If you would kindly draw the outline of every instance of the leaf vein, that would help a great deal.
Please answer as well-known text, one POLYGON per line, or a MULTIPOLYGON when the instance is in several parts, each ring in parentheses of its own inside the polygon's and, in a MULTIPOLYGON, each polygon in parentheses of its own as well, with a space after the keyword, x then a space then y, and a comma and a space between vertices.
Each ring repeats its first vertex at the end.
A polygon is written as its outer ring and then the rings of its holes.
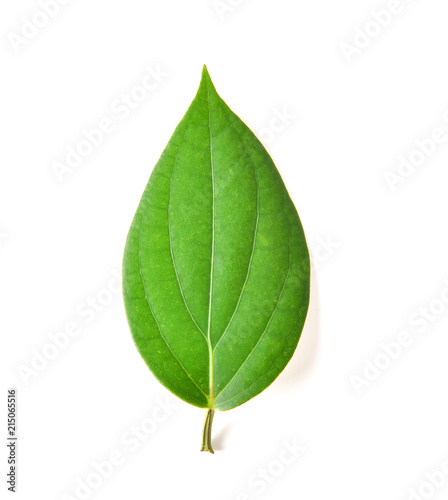
POLYGON ((212 308, 213 286, 215 247, 215 187, 214 170, 213 147, 211 123, 211 111, 209 89, 208 83, 207 86, 207 98, 208 114, 209 136, 210 156, 212 191, 212 236, 211 259, 210 284, 209 293, 208 327, 207 328, 208 348, 209 354, 209 382, 210 400, 211 406, 214 406, 214 354, 211 343, 211 330, 212 308))
POLYGON ((276 305, 266 325, 266 326, 257 342, 243 362, 240 367, 232 377, 225 387, 220 391, 216 397, 217 398, 228 388, 231 383, 233 383, 238 374, 239 374, 250 358, 260 344, 266 333, 278 309, 282 297, 288 281, 289 276, 291 269, 291 256, 289 251, 289 263, 288 268, 282 288, 278 297, 276 305))
MULTIPOLYGON (((259 190, 259 186, 258 177, 255 165, 252 158, 243 141, 241 141, 246 154, 249 159, 254 172, 254 177, 256 185, 257 195, 257 214, 253 237, 252 247, 245 279, 236 305, 231 317, 227 325, 215 346, 213 350, 215 352, 218 346, 228 331, 240 305, 249 277, 256 245, 256 239, 258 231, 259 223, 260 209, 259 190)), ((226 118, 229 124, 236 133, 238 134, 234 126, 226 114, 226 118)))
MULTIPOLYGON (((167 379, 176 387, 178 391, 184 394, 185 400, 192 399, 201 404, 202 406, 203 402, 197 398, 193 396, 187 391, 184 391, 181 387, 183 386, 178 386, 171 378, 167 376, 166 371, 164 374, 167 379)), ((162 371, 164 370, 161 365, 155 361, 148 350, 146 353, 148 357, 152 362, 156 366, 162 371)), ((132 309, 128 308, 127 312, 134 322, 136 323, 132 309)), ((148 340, 141 336, 137 328, 132 331, 137 335, 144 340, 148 340)), ((128 298, 131 302, 132 299, 129 293, 124 289, 124 293, 128 298)), ((155 321, 154 315, 153 318, 155 321)))
MULTIPOLYGON (((276 358, 273 362, 269 370, 264 373, 248 387, 242 391, 242 393, 236 395, 231 398, 224 401, 224 402, 220 403, 220 407, 226 405, 230 402, 237 398, 240 395, 248 391, 261 380, 265 377, 269 375, 269 374, 274 368, 277 362, 284 354, 282 351, 276 358)), ((288 340, 294 333, 298 325, 294 325, 290 332, 287 336, 285 340, 288 340)))
POLYGON ((183 142, 188 129, 187 128, 179 144, 175 158, 171 177, 170 178, 170 187, 168 207, 168 216, 169 238, 170 252, 171 258, 177 281, 184 304, 193 322, 203 336, 207 341, 207 338, 204 332, 195 319, 186 300, 183 288, 181 284, 178 271, 175 260, 173 247, 172 242, 171 210, 172 192, 172 180, 177 163, 181 146, 183 142))
MULTIPOLYGON (((155 322, 157 326, 161 337, 167 346, 173 356, 182 368, 185 373, 205 397, 208 398, 207 394, 203 391, 192 377, 188 372, 185 367, 176 354, 166 339, 163 333, 157 318, 155 314, 151 303, 149 299, 146 283, 142 273, 141 258, 140 248, 141 236, 141 224, 139 228, 138 248, 139 272, 142 282, 145 293, 145 298, 148 306, 155 322)), ((142 223, 143 225, 143 218, 142 223)))

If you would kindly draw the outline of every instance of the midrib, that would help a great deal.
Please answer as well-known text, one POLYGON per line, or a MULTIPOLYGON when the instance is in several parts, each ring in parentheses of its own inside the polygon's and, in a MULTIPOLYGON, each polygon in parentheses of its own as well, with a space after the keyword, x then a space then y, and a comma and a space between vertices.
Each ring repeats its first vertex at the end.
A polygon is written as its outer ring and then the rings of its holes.
POLYGON ((212 191, 212 236, 211 259, 210 279, 209 298, 208 324, 207 331, 207 336, 209 355, 209 390, 210 394, 209 399, 209 407, 214 409, 214 358, 211 340, 211 325, 212 303, 213 287, 214 265, 215 243, 215 190, 214 173, 213 150, 213 145, 211 125, 211 115, 209 89, 209 84, 207 81, 207 100, 209 119, 209 130, 210 152, 211 169, 212 191))

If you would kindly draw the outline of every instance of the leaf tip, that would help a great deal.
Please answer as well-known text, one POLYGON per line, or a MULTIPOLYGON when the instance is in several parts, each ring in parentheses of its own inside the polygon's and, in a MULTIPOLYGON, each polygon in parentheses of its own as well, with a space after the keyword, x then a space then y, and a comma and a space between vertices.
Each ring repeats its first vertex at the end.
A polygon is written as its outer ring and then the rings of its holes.
POLYGON ((204 86, 208 89, 214 89, 214 86, 209 73, 208 70, 207 66, 204 64, 203 66, 201 79, 200 86, 200 87, 204 86))

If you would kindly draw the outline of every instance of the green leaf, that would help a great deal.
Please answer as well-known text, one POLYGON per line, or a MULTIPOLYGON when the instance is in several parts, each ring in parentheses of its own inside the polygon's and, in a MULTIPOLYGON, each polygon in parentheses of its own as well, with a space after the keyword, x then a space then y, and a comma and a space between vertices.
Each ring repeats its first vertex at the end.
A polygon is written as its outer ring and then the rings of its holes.
POLYGON ((161 383, 180 398, 193 405, 212 410, 208 417, 211 425, 214 409, 227 410, 242 404, 264 390, 281 373, 293 354, 304 324, 309 302, 309 254, 300 220, 277 169, 266 150, 246 125, 235 115, 218 95, 204 66, 200 87, 194 100, 177 128, 153 171, 142 197, 128 234, 123 263, 123 286, 125 307, 134 342, 147 365, 161 383))

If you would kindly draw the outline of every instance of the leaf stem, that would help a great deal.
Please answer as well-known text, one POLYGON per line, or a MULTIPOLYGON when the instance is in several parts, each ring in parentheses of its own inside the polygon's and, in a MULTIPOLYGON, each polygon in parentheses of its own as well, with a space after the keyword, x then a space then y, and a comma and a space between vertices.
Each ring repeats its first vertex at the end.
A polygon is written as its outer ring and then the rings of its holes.
POLYGON ((213 419, 215 411, 212 409, 208 409, 206 415, 204 423, 203 431, 202 446, 201 451, 207 451, 213 454, 215 453, 212 447, 211 440, 211 432, 213 419))

